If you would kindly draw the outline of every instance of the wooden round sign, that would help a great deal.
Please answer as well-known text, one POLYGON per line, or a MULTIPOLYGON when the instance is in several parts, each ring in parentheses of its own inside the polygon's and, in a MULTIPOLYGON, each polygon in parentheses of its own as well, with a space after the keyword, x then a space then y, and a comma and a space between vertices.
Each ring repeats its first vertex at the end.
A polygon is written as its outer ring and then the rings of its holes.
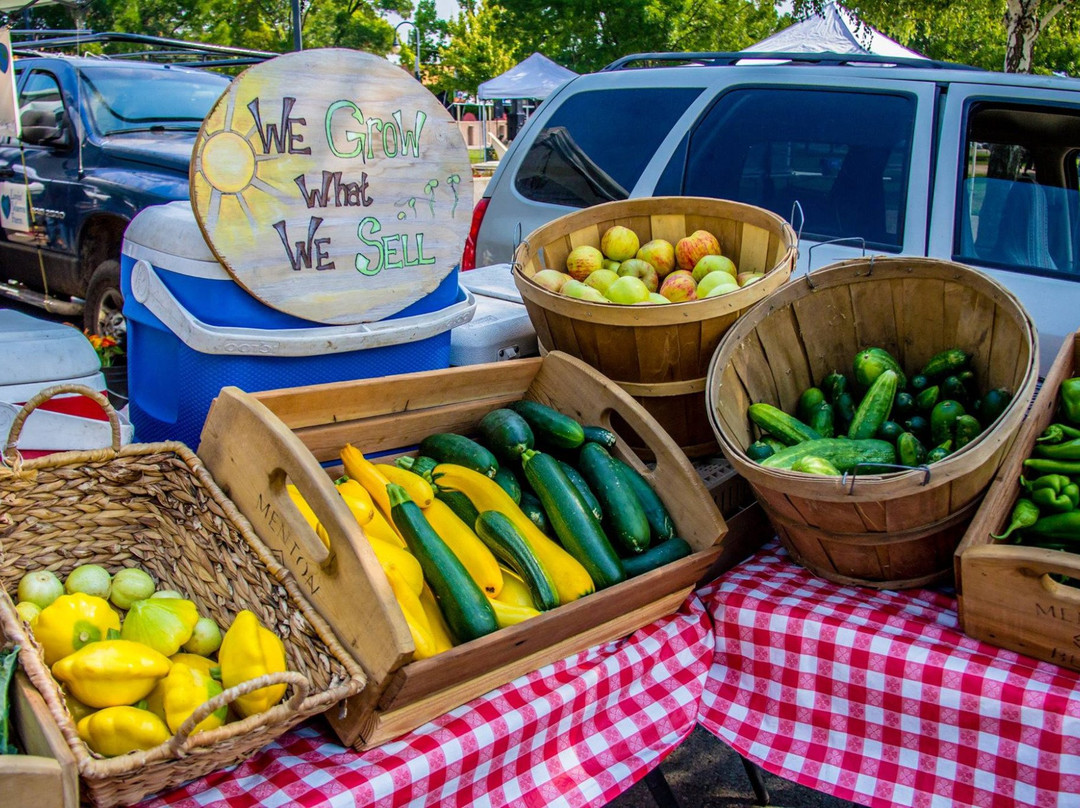
POLYGON ((455 121, 439 101, 407 72, 375 55, 342 49, 317 49, 286 54, 255 66, 238 75, 204 121, 196 142, 190 170, 191 199, 195 216, 213 252, 235 281, 268 306, 307 320, 330 324, 347 324, 382 320, 430 294, 460 262, 472 212, 472 179, 467 149, 455 121))

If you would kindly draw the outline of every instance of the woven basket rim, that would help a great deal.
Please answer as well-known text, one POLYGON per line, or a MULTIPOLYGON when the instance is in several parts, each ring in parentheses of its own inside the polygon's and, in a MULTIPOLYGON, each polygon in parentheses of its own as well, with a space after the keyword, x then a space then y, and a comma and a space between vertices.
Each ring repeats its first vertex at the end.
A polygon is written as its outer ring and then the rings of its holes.
MULTIPOLYGON (((118 778, 137 772, 149 763, 174 762, 181 764, 185 757, 210 755, 218 744, 263 728, 279 726, 282 733, 298 721, 324 711, 344 699, 359 693, 367 685, 367 678, 360 665, 344 648, 328 624, 307 600, 292 573, 275 559, 267 546, 258 538, 249 522, 219 487, 196 453, 183 443, 171 441, 134 443, 115 448, 59 452, 28 460, 19 460, 13 468, 0 467, 0 483, 16 476, 33 480, 39 470, 115 461, 158 454, 171 454, 179 458, 231 522, 267 575, 285 590, 293 607, 298 609, 330 656, 345 669, 347 678, 339 684, 319 691, 312 690, 294 711, 284 702, 267 711, 194 736, 184 756, 175 755, 167 742, 153 749, 106 759, 91 752, 78 735, 69 713, 60 696, 60 688, 45 665, 32 636, 26 632, 7 591, 0 591, 0 628, 9 641, 20 644, 20 662, 43 697, 75 757, 81 775, 90 783, 118 778)), ((165 777, 155 790, 177 786, 190 777, 165 777)))

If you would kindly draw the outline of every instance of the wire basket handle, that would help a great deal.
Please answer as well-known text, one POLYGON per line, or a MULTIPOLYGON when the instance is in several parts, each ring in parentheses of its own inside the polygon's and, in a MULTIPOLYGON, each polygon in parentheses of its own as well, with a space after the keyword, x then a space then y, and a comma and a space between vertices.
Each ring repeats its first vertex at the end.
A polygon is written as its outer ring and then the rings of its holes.
POLYGON ((24 404, 12 422, 7 442, 3 451, 3 461, 9 465, 14 462, 17 451, 18 440, 25 422, 32 412, 44 403, 56 396, 67 393, 73 393, 85 396, 99 405, 108 417, 111 430, 111 449, 118 452, 122 446, 121 427, 118 414, 104 395, 84 385, 70 384, 60 384, 41 390, 24 404))

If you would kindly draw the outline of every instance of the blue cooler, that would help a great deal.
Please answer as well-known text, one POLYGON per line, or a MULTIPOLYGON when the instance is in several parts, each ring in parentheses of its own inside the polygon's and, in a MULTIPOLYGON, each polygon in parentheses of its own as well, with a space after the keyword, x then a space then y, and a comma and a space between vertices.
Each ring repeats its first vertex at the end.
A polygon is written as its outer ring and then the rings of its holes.
POLYGON ((303 320, 267 306, 238 285, 212 254, 187 201, 147 208, 134 218, 125 232, 121 260, 121 280, 127 331, 129 413, 138 442, 177 440, 196 447, 211 401, 223 386, 236 386, 249 392, 429 370, 449 367, 451 329, 470 321, 476 306, 472 293, 459 287, 457 271, 451 271, 437 289, 394 316, 375 323, 330 326, 303 320))

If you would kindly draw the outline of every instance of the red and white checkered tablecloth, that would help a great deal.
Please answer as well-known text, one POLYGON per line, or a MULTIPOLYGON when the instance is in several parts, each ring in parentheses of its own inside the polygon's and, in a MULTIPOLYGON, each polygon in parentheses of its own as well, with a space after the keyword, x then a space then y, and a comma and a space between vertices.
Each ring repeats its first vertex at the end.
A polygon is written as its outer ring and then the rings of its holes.
POLYGON ((214 773, 174 791, 143 802, 139 808, 275 808, 286 806, 523 806, 601 806, 639 780, 685 739, 696 725, 700 700, 713 652, 712 628, 701 601, 692 594, 677 613, 657 621, 624 639, 600 645, 522 677, 439 718, 396 741, 361 754, 341 746, 326 723, 318 719, 289 732, 240 766, 214 773))
POLYGON ((955 597, 929 589, 888 592, 830 584, 795 565, 775 541, 699 593, 712 615, 718 642, 702 703, 701 724, 764 769, 814 789, 869 806, 1080 806, 1080 675, 975 641, 958 630, 955 597))

